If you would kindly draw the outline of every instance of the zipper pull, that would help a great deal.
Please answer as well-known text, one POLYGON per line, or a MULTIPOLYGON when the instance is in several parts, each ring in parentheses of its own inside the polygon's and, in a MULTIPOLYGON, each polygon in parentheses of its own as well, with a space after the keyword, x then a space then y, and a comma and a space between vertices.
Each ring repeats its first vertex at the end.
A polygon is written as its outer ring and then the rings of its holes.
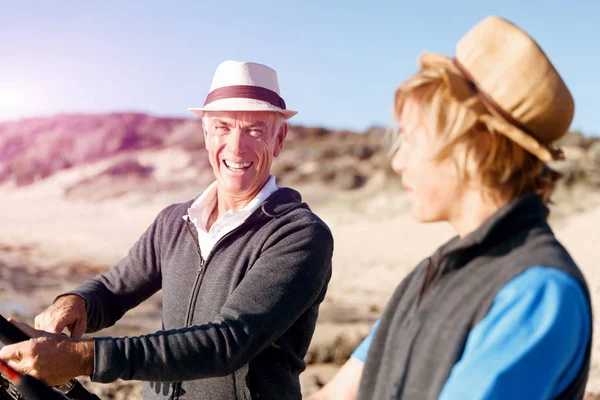
POLYGON ((201 256, 201 259, 198 271, 200 274, 203 270, 204 264, 204 260, 201 256))

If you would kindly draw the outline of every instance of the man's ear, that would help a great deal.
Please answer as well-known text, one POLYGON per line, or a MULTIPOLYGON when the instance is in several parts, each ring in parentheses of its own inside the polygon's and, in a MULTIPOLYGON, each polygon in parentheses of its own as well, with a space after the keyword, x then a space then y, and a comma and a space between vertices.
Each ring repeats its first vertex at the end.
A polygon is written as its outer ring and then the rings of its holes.
POLYGON ((274 157, 277 157, 283 148, 284 142, 287 136, 288 128, 288 124, 284 122, 277 133, 275 140, 276 140, 274 152, 274 157))

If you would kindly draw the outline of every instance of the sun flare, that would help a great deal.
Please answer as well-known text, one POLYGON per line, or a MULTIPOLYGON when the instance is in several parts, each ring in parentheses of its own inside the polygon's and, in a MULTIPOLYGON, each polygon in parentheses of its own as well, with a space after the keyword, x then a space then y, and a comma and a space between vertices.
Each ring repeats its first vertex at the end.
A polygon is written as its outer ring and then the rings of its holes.
POLYGON ((0 81, 0 120, 5 120, 17 118, 25 112, 27 108, 28 98, 27 90, 23 86, 13 82, 4 82, 0 81))

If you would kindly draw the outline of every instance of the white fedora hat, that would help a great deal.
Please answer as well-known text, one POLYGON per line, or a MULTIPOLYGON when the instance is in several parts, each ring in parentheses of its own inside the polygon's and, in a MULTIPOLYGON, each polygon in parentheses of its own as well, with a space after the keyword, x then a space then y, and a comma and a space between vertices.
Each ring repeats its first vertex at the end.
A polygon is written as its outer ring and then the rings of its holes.
POLYGON ((233 61, 229 60, 223 62, 218 66, 214 75, 209 93, 202 108, 188 108, 191 112, 202 117, 205 111, 261 111, 280 112, 287 120, 298 113, 295 111, 287 110, 285 102, 280 95, 279 86, 276 71, 269 67, 258 63, 233 61))

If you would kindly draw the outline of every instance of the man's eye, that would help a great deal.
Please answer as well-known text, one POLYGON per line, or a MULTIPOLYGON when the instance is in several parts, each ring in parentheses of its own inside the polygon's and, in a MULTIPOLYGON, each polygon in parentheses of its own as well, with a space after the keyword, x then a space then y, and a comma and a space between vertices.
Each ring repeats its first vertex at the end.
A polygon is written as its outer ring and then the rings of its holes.
POLYGON ((228 129, 228 127, 224 126, 217 126, 216 129, 218 131, 227 131, 228 129))
POLYGON ((263 130, 262 129, 254 128, 250 130, 251 135, 255 136, 259 136, 263 134, 263 130))

